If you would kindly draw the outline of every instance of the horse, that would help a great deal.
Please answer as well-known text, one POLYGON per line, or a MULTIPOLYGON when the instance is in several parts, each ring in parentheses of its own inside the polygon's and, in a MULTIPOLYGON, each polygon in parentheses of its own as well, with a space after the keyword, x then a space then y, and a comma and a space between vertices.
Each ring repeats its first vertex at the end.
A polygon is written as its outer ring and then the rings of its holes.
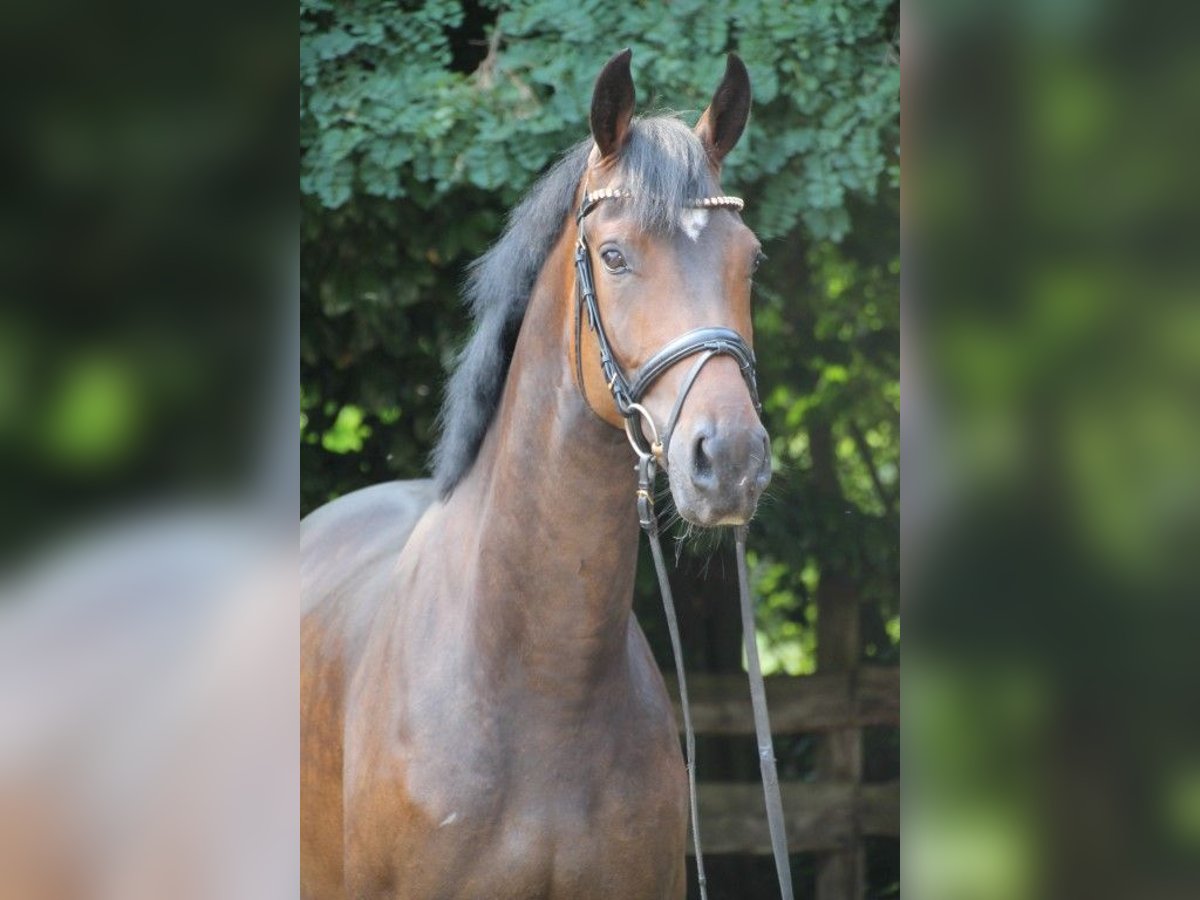
POLYGON ((501 238, 472 266, 466 288, 475 326, 448 383, 430 481, 393 482, 352 493, 311 513, 302 523, 301 882, 305 898, 680 898, 686 893, 687 777, 671 703, 631 604, 639 540, 634 464, 627 441, 652 446, 663 465, 678 514, 699 527, 748 522, 770 477, 769 443, 743 363, 752 339, 750 293, 761 246, 719 187, 721 165, 745 128, 752 96, 746 66, 732 53, 713 99, 693 129, 675 116, 637 117, 628 49, 608 60, 596 79, 590 107, 590 137, 566 152, 511 213, 501 238), (656 352, 693 331, 725 335, 695 366, 656 352), (620 403, 616 373, 635 369, 659 358, 654 382, 620 403), (589 308, 581 300, 580 276, 595 271, 589 308))

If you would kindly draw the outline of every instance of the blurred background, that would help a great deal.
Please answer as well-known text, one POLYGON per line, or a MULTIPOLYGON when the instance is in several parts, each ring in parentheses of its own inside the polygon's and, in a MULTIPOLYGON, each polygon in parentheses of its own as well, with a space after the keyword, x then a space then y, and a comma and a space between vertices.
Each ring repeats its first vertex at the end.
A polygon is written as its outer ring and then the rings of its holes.
POLYGON ((905 8, 904 399, 904 592, 908 644, 904 680, 904 887, 922 900, 1026 898, 1168 898, 1200 896, 1200 258, 1200 182, 1195 165, 1200 127, 1200 59, 1195 52, 1196 7, 1178 3, 930 3, 905 8))
MULTIPOLYGON (((630 46, 639 112, 677 111, 694 124, 720 81, 727 51, 738 51, 749 69, 755 97, 750 126, 723 168, 723 187, 748 201, 744 218, 762 240, 767 259, 755 277, 755 341, 775 475, 748 542, 760 605, 758 637, 767 670, 799 894, 821 899, 899 895, 898 687, 899 607, 899 5, 885 0, 792 3, 688 0, 659 5, 523 0, 513 2, 303 3, 301 7, 301 511, 355 489, 389 479, 425 476, 444 381, 470 325, 459 294, 467 264, 499 236, 506 212, 563 151, 585 137, 594 78, 611 54, 630 46)), ((674 575, 700 741, 701 816, 711 898, 776 897, 749 710, 731 546, 712 539, 679 541, 674 575)), ((636 610, 665 671, 673 670, 653 572, 643 552, 636 610)))
POLYGON ((0 898, 18 900, 296 897, 297 889, 296 531, 297 279, 295 184, 296 41, 294 8, 216 2, 201 10, 122 1, 100 5, 53 1, 3 4, 0 20, 0 533, 0 898))

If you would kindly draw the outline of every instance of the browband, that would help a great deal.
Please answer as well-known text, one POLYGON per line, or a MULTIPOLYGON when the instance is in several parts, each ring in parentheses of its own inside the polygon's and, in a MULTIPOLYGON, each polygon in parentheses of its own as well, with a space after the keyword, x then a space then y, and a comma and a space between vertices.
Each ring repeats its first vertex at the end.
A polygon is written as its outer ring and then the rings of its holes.
MULTIPOLYGON (((608 199, 629 199, 634 196, 633 192, 622 188, 603 188, 592 191, 585 191, 576 218, 577 223, 590 213, 601 200, 608 199)), ((695 199, 685 204, 685 208, 696 209, 702 209, 725 208, 740 212, 744 207, 744 200, 738 197, 726 195, 720 195, 695 199)))

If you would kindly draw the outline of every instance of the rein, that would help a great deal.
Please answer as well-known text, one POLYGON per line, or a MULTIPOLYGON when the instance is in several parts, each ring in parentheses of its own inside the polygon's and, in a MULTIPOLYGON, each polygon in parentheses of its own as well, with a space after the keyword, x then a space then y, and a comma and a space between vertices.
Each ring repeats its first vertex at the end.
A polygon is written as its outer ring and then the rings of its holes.
MULTIPOLYGON (((722 327, 704 327, 692 330, 666 343, 630 377, 619 366, 601 318, 583 220, 604 199, 624 199, 633 196, 626 190, 609 188, 585 193, 576 216, 578 235, 575 252, 577 306, 575 329, 576 368, 581 392, 583 388, 581 340, 583 311, 598 341, 602 373, 619 412, 624 417, 626 434, 637 457, 637 504, 639 522, 648 537, 663 602, 677 675, 684 728, 692 830, 700 897, 707 900, 706 882, 701 845, 694 756, 695 746, 677 616, 660 540, 658 520, 654 510, 653 486, 660 462, 664 462, 671 438, 686 398, 705 364, 718 354, 735 358, 757 413, 761 415, 753 350, 736 330, 722 327), (685 376, 661 437, 648 410, 640 402, 653 383, 675 364, 694 355, 699 357, 685 376), (651 432, 648 442, 642 425, 651 432)), ((739 524, 734 530, 743 634, 765 803, 775 864, 782 898, 792 900, 793 894, 783 812, 766 702, 766 694, 757 650, 753 598, 750 591, 745 554, 747 527, 739 524)), ((739 197, 716 196, 694 200, 688 208, 742 210, 744 203, 739 197)))

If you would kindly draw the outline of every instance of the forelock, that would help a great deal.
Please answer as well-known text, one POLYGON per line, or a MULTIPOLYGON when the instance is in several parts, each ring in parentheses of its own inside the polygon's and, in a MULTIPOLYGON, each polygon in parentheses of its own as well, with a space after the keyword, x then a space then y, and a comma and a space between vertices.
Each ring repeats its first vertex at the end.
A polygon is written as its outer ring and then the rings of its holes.
POLYGON ((680 227, 680 212, 692 202, 718 193, 718 184, 706 151, 698 136, 683 122, 671 115, 633 120, 629 137, 620 154, 613 184, 630 192, 633 196, 624 202, 639 227, 651 231, 670 231, 680 227))

